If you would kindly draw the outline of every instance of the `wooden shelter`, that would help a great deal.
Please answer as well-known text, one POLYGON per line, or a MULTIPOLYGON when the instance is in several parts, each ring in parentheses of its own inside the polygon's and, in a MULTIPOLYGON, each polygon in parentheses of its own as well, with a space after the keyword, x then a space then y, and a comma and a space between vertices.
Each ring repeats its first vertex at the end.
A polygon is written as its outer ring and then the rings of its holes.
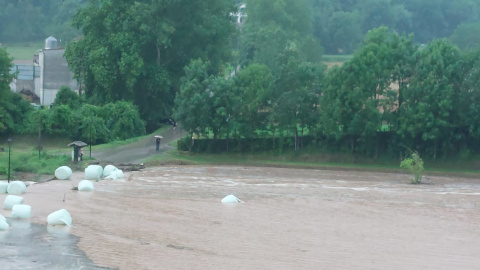
POLYGON ((69 144, 68 145, 68 146, 73 147, 72 161, 77 162, 80 155, 79 154, 79 153, 83 147, 87 146, 89 145, 81 141, 75 141, 69 144))

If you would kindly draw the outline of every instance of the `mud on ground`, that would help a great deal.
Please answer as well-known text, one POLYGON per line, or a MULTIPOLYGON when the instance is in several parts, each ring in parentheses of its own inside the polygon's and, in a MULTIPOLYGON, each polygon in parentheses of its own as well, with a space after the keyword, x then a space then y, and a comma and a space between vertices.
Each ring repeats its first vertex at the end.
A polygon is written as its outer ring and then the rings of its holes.
POLYGON ((424 185, 408 185, 409 176, 400 174, 225 166, 167 166, 126 173, 126 180, 95 182, 95 192, 77 192, 69 189, 83 178, 83 174, 76 173, 71 181, 55 181, 29 186, 24 196, 26 204, 32 205, 32 221, 44 225, 49 213, 64 207, 71 213, 74 227, 69 232, 79 237, 78 247, 98 266, 122 269, 384 269, 476 269, 480 263, 480 212, 478 207, 480 192, 480 179, 429 177, 424 185), (232 193, 246 203, 223 205, 220 199, 232 193))

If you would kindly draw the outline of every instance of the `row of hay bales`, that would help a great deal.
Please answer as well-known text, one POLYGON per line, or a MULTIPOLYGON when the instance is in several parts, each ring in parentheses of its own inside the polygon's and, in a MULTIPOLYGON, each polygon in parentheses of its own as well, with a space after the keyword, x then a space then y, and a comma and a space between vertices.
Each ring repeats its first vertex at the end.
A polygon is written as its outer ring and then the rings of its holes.
MULTIPOLYGON (((10 183, 0 182, 0 193, 5 194, 10 194, 5 197, 4 206, 4 210, 11 210, 11 218, 29 219, 31 216, 31 206, 24 204, 24 198, 18 195, 26 193, 26 184, 22 181, 13 181, 10 183)), ((72 220, 70 215, 66 209, 61 209, 48 215, 47 220, 48 225, 58 225, 62 224, 67 225, 71 225, 72 220)), ((6 230, 10 227, 6 220, 4 216, 0 214, 0 230, 6 230)))
MULTIPOLYGON (((104 169, 101 165, 89 165, 84 172, 84 180, 80 181, 78 185, 78 191, 94 191, 94 186, 92 181, 98 181, 102 179, 109 180, 124 179, 124 173, 113 165, 106 165, 104 169)), ((62 166, 57 168, 55 172, 55 177, 60 180, 69 180, 73 172, 68 166, 62 166)))
MULTIPOLYGON (((18 196, 26 192, 26 184, 22 181, 13 181, 10 183, 0 182, 0 193, 7 194, 4 203, 4 210, 11 210, 11 218, 29 219, 31 216, 31 206, 24 204, 24 197, 18 196)), ((98 181, 101 179, 108 179, 113 180, 125 178, 124 177, 123 171, 112 165, 108 165, 104 168, 99 165, 89 165, 85 170, 85 179, 79 182, 78 187, 78 191, 94 191, 94 186, 92 180, 98 181)), ((47 222, 50 225, 66 225, 71 226, 72 222, 72 218, 69 212, 65 209, 60 209, 48 215, 47 222)), ((73 173, 71 169, 67 166, 61 166, 55 170, 55 177, 60 180, 70 180, 73 173)), ((6 230, 10 228, 4 216, 0 214, 0 230, 6 230)))

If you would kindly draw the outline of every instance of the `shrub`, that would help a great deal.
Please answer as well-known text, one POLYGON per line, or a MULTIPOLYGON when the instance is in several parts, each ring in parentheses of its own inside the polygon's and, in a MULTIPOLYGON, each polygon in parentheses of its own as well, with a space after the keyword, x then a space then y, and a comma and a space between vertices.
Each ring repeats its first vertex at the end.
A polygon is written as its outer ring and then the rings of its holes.
POLYGON ((411 157, 406 158, 401 162, 400 167, 403 168, 407 169, 412 173, 414 177, 409 180, 413 184, 420 184, 422 180, 423 171, 424 171, 423 161, 420 157, 418 153, 414 152, 415 153, 412 153, 411 157))

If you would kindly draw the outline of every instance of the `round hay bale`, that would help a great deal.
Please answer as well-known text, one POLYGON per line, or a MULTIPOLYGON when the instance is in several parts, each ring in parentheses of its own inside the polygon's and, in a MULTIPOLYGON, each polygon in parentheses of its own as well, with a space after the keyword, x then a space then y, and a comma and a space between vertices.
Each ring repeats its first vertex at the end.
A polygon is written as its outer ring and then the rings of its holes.
POLYGON ((12 183, 11 181, 7 188, 8 195, 9 194, 21 194, 25 193, 26 187, 25 183, 22 181, 13 181, 12 183))
POLYGON ((61 166, 55 170, 55 177, 60 180, 69 180, 72 175, 72 169, 67 166, 61 166))
POLYGON ((124 178, 124 174, 122 170, 116 170, 112 172, 111 175, 114 174, 115 174, 115 179, 122 179, 124 178))
POLYGON ((11 216, 12 218, 29 219, 31 216, 31 206, 27 205, 22 205, 18 204, 20 205, 14 205, 12 208, 12 212, 11 216))
POLYGON ((0 230, 8 230, 9 228, 9 224, 5 221, 0 221, 0 230))
POLYGON ((85 179, 88 180, 98 180, 102 177, 103 173, 103 169, 102 166, 98 165, 89 165, 85 170, 85 179))
POLYGON ((237 203, 241 201, 236 197, 233 195, 229 195, 225 197, 220 201, 223 203, 237 203))
POLYGON ((4 181, 0 182, 0 193, 3 194, 7 193, 7 189, 9 184, 8 182, 2 182, 4 181))
POLYGON ((118 169, 115 166, 111 165, 106 165, 103 171, 103 177, 106 177, 110 175, 111 173, 112 172, 118 169))
POLYGON ((7 195, 4 202, 4 209, 9 210, 11 210, 12 209, 14 205, 21 204, 23 204, 24 200, 23 197, 18 196, 14 195, 7 195))
POLYGON ((93 191, 94 189, 94 185, 92 181, 88 180, 83 180, 79 182, 78 186, 78 190, 81 191, 93 191))
POLYGON ((48 215, 47 220, 48 225, 66 225, 71 226, 72 222, 72 218, 69 212, 65 209, 60 209, 48 215))

